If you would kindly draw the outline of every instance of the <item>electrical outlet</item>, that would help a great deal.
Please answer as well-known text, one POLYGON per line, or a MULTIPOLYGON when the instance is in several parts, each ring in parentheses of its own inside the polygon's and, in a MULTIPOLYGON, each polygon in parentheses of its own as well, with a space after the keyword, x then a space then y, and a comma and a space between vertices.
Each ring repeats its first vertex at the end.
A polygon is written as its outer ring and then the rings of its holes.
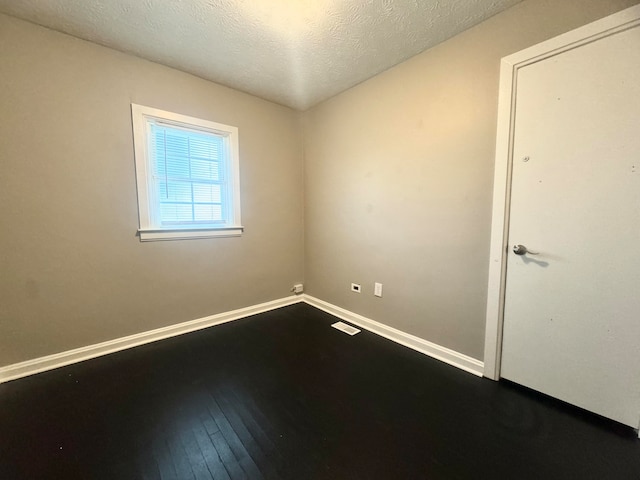
POLYGON ((295 284, 293 287, 292 291, 296 294, 300 294, 304 292, 303 284, 295 284))
POLYGON ((351 285, 351 289, 352 291, 357 293, 361 293, 361 286, 360 284, 352 283, 351 285))
POLYGON ((374 295, 378 297, 382 297, 382 289, 383 285, 381 283, 377 283, 377 281, 374 285, 374 295))

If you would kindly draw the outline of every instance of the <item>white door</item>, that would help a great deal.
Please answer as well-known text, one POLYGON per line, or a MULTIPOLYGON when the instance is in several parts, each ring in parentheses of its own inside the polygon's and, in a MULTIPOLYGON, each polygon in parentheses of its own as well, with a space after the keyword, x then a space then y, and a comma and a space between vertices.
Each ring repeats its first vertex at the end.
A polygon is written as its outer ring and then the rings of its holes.
POLYGON ((501 376, 505 378, 636 428, 640 417, 640 26, 599 39, 518 69, 516 90, 508 256, 506 275, 501 376), (513 245, 523 245, 532 253, 514 254, 513 245))

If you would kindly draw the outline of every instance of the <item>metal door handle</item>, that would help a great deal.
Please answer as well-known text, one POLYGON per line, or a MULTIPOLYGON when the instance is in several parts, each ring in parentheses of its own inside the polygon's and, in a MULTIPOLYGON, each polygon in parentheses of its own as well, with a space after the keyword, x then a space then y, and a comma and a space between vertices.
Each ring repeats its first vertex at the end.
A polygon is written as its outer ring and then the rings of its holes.
POLYGON ((514 254, 519 255, 523 255, 528 254, 532 255, 536 255, 539 253, 535 252, 529 251, 526 246, 518 244, 519 245, 514 245, 513 250, 514 254))

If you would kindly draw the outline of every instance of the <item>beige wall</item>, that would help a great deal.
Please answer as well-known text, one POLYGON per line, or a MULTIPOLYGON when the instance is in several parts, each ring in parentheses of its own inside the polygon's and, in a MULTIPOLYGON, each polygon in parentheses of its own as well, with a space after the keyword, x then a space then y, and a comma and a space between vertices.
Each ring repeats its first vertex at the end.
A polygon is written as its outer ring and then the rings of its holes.
POLYGON ((305 261, 307 292, 314 296, 435 343, 482 360, 483 353, 497 103, 500 58, 634 4, 638 0, 533 0, 524 2, 354 88, 310 110, 305 114, 305 209, 306 237, 305 261), (384 298, 373 297, 373 282, 384 283, 384 298), (363 294, 350 293, 350 282, 362 283, 363 294))
POLYGON ((303 185, 299 114, 288 109, 180 72, 0 15, 0 257, 0 366, 287 296, 293 283, 303 281, 303 185), (130 110, 130 102, 162 108, 239 127, 244 236, 236 238, 140 243, 135 235, 138 224, 130 110))

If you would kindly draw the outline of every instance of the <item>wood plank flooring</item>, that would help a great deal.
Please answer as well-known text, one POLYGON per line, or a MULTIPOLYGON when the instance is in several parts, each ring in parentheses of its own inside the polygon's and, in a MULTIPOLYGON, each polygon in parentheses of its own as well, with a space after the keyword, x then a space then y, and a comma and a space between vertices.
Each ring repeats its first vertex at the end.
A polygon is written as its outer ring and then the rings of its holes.
POLYGON ((481 379, 364 331, 352 337, 329 327, 336 319, 308 305, 298 304, 242 320, 136 348, 0 385, 0 479, 421 479, 640 479, 640 442, 632 430, 513 385, 481 379))

